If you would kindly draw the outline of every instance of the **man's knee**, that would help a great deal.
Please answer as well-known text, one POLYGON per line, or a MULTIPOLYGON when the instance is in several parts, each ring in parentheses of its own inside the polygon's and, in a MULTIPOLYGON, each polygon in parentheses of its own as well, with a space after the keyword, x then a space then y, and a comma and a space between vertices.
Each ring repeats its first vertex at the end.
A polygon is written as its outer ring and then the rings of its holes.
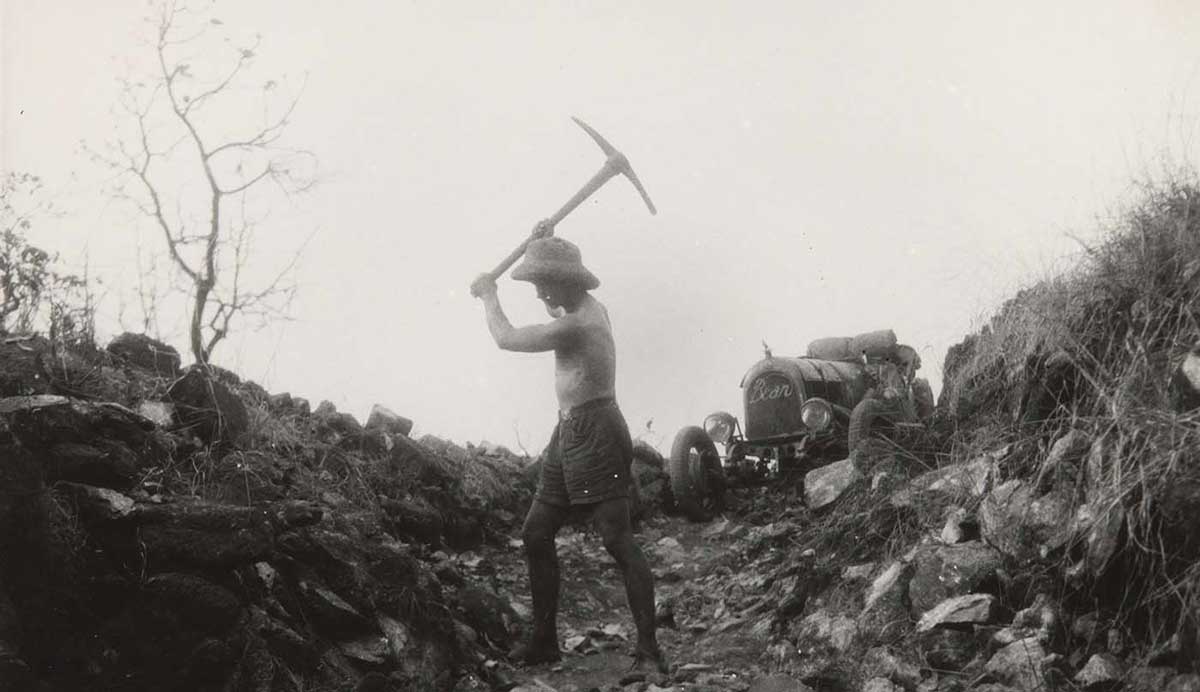
POLYGON ((617 530, 605 531, 601 533, 603 544, 607 551, 616 558, 623 556, 636 546, 630 529, 627 528, 623 530, 617 530))
POLYGON ((629 512, 628 502, 624 497, 604 503, 596 510, 594 526, 606 549, 615 556, 634 544, 629 512))
POLYGON ((526 551, 531 553, 540 552, 553 549, 554 541, 558 526, 554 508, 535 505, 528 514, 522 529, 522 539, 526 551))

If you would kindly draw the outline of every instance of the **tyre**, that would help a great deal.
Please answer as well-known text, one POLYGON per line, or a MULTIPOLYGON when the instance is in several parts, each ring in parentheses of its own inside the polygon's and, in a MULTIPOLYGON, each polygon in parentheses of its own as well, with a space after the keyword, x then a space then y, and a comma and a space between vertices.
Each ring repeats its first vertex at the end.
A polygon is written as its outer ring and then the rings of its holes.
POLYGON ((685 516, 694 521, 707 521, 720 509, 724 487, 724 481, 720 458, 714 444, 705 431, 697 426, 689 426, 680 430, 673 443, 668 468, 673 496, 677 507, 685 516))
POLYGON ((915 404, 917 417, 919 421, 927 421, 933 414, 935 410, 936 404, 932 389, 928 381, 923 378, 918 378, 913 381, 912 386, 913 397, 915 404))
POLYGON ((644 519, 662 508, 665 503, 663 496, 669 486, 669 480, 662 455, 648 443, 639 440, 634 442, 633 457, 630 467, 631 482, 630 495, 631 514, 635 520, 644 519))

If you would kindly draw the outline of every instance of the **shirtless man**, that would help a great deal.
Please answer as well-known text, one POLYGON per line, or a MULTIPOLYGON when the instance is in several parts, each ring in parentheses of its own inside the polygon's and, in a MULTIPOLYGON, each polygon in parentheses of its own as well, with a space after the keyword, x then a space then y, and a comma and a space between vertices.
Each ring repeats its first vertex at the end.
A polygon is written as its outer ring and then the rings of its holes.
POLYGON ((556 391, 559 407, 558 422, 545 452, 537 493, 523 525, 523 540, 530 574, 534 623, 530 639, 510 654, 515 661, 529 665, 560 660, 556 623, 560 581, 554 536, 574 511, 587 513, 607 549, 619 566, 638 635, 633 667, 648 672, 668 673, 668 666, 656 640, 653 577, 643 553, 633 539, 629 500, 632 448, 630 433, 615 400, 615 348, 606 308, 587 292, 600 284, 597 278, 582 265, 580 252, 572 243, 556 237, 542 237, 529 244, 522 264, 513 271, 513 279, 532 282, 553 320, 544 324, 514 327, 502 311, 494 280, 483 274, 471 285, 471 293, 485 303, 487 326, 500 349, 523 352, 555 351, 556 391))

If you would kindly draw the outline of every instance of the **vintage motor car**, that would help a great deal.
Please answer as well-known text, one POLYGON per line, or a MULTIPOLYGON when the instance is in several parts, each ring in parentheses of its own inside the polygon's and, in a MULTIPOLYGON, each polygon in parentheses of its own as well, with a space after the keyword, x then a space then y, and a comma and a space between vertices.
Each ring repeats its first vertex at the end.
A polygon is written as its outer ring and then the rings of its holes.
POLYGON ((793 472, 803 472, 846 457, 874 432, 893 432, 906 426, 918 426, 933 413, 934 401, 928 381, 914 377, 921 360, 913 348, 899 344, 891 329, 853 336, 820 339, 810 343, 804 357, 776 357, 766 347, 764 357, 750 367, 741 380, 745 424, 729 412, 719 411, 707 416, 701 426, 686 426, 675 436, 668 467, 675 503, 685 514, 700 520, 719 510, 726 486, 759 482, 793 472))

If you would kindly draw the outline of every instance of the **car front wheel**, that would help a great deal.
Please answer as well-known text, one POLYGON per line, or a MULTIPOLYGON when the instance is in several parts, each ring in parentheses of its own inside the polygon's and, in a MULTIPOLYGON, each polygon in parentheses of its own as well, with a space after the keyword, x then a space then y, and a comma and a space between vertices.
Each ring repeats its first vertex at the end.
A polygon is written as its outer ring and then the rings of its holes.
POLYGON ((720 457, 713 442, 701 427, 689 426, 680 430, 674 441, 668 467, 672 491, 676 505, 683 514, 693 521, 708 521, 720 508, 724 490, 724 480, 720 457))

